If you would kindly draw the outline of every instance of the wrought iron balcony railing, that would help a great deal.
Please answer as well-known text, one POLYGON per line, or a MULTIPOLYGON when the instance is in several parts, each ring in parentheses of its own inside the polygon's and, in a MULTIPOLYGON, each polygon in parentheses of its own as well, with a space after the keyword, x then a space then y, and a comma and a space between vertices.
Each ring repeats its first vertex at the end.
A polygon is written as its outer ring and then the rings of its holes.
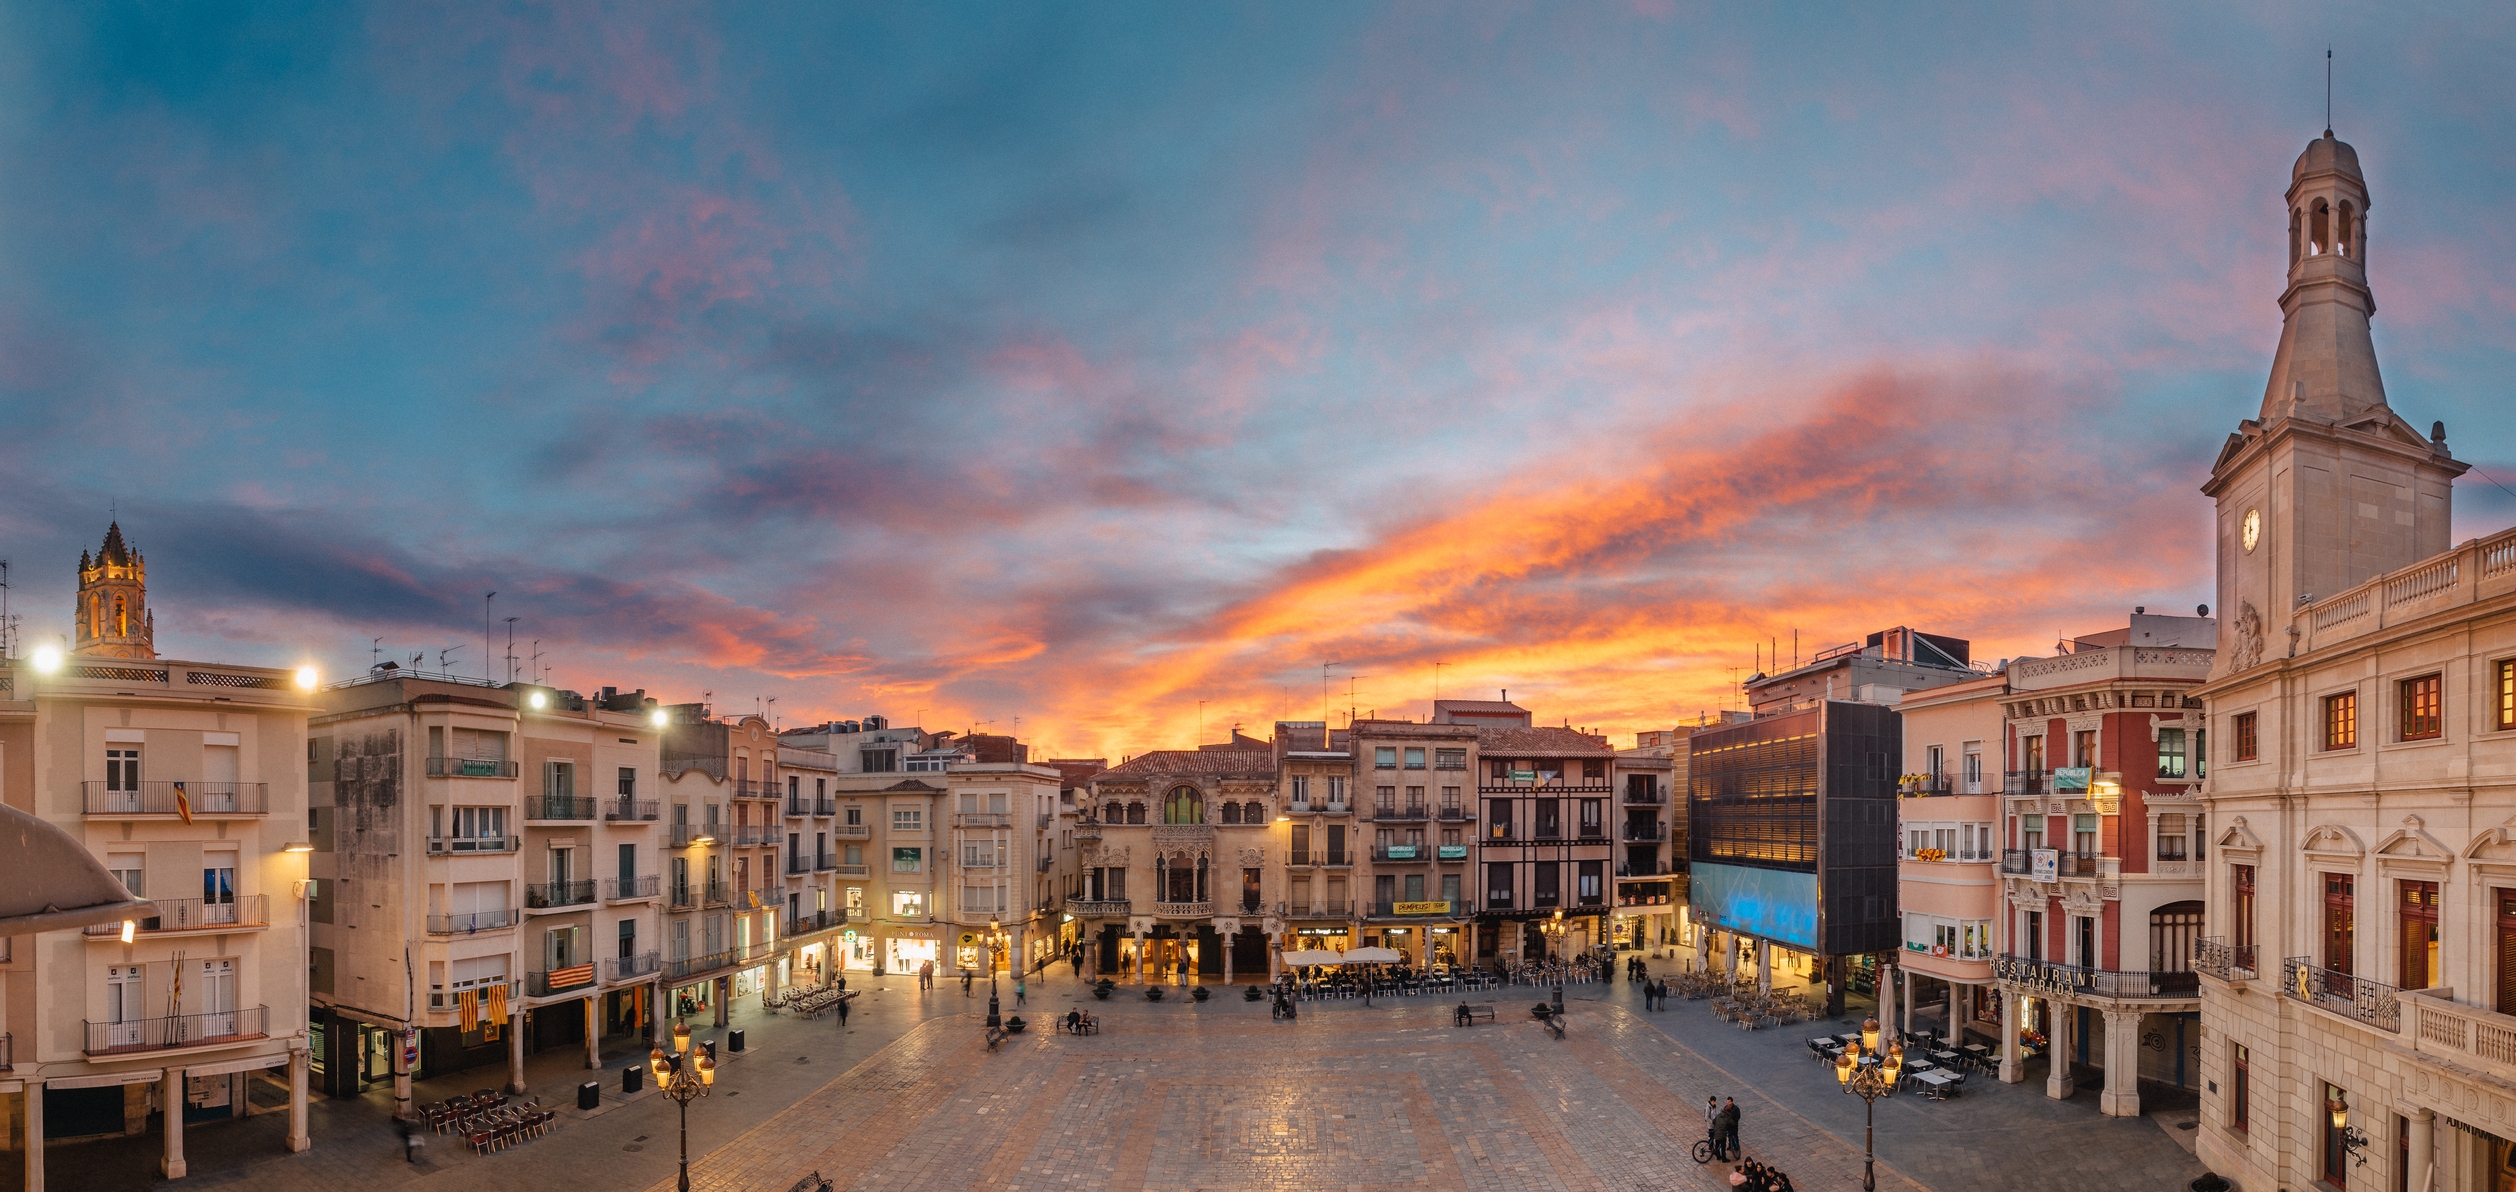
MULTIPOLYGON (((226 901, 210 902, 200 898, 151 900, 156 913, 136 919, 136 930, 141 933, 162 933, 220 931, 243 927, 268 926, 267 895, 256 894, 239 896, 226 901)), ((82 934, 91 937, 119 936, 122 921, 116 920, 85 927, 82 934)))
POLYGON ((604 879, 604 897, 606 901, 623 901, 657 896, 660 889, 660 874, 604 879))
POLYGON ((520 849, 520 838, 513 836, 471 836, 439 837, 433 836, 428 839, 428 852, 432 854, 511 853, 520 849))
POLYGON ((529 820, 587 821, 595 818, 596 800, 584 797, 542 795, 529 798, 525 801, 525 816, 529 820))
POLYGON ((548 909, 595 902, 595 882, 591 879, 528 884, 525 888, 525 908, 530 909, 548 909))
POLYGON ((2065 964, 2012 955, 1998 955, 1992 958, 1993 978, 2037 990, 2066 995, 2137 999, 2199 997, 2198 975, 2190 971, 2109 970, 2065 964))
POLYGON ((2401 1024, 2400 992, 2396 987, 2314 965, 2308 957, 2294 957, 2283 960, 2283 993, 2287 996, 2392 1033, 2399 1033, 2401 1024))
POLYGON ((246 1009, 115 1022, 85 1021, 86 1036, 84 1052, 89 1055, 118 1054, 197 1046, 225 1041, 262 1037, 267 1034, 269 1012, 266 1005, 246 1009))
POLYGON ((519 775, 519 765, 516 761, 491 758, 431 757, 426 760, 427 777, 465 777, 513 779, 519 775))
POLYGON ((427 917, 427 932, 436 935, 460 935, 515 926, 519 917, 513 908, 496 909, 455 914, 432 914, 427 917))
POLYGON ((267 813, 267 783, 177 781, 126 783, 91 781, 82 783, 84 813, 97 816, 157 816, 180 817, 187 809, 193 817, 261 816, 267 813))
POLYGON ((2257 946, 2252 944, 2230 945, 2224 937, 2206 937, 2194 940, 2193 963, 2196 970, 2223 980, 2249 980, 2257 975, 2257 946))

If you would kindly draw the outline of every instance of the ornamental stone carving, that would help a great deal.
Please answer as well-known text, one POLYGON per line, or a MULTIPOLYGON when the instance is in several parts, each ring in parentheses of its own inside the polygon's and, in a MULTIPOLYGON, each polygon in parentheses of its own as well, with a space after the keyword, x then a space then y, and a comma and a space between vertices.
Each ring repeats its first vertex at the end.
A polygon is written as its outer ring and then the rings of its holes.
POLYGON ((2264 647, 2263 620, 2257 609, 2248 601, 2241 601, 2240 613, 2235 624, 2237 641, 2229 663, 2229 673, 2233 674, 2250 668, 2260 663, 2264 647))
POLYGON ((1264 863, 1264 850, 1260 848, 1240 848, 1238 852, 1238 858, 1241 865, 1246 866, 1258 866, 1264 863))

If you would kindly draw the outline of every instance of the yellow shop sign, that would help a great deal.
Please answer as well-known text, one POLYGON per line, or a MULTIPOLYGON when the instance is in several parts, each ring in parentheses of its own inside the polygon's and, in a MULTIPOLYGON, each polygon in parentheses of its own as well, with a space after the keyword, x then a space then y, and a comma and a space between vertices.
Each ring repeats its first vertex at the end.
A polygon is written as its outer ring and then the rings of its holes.
POLYGON ((1399 915, 1445 914, 1450 912, 1451 904, 1448 900, 1435 901, 1395 902, 1393 908, 1395 913, 1399 915))

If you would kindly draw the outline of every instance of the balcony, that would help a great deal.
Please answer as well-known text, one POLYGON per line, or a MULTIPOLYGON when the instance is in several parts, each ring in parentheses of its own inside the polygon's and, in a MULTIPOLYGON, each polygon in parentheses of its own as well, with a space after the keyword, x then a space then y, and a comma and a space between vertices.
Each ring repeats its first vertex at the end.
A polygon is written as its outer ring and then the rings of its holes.
POLYGON ((608 958, 602 961, 603 978, 606 983, 618 983, 651 975, 659 971, 661 966, 660 954, 656 952, 646 952, 623 958, 608 958))
POLYGON ((2412 1049, 2426 1057, 2481 1072, 2503 1084, 2516 1081, 2516 1018, 2486 1009, 2455 1003, 2447 990, 2406 991, 2403 999, 2413 1012, 2412 1049))
POLYGON ((1194 918, 1212 917, 1215 912, 1215 903, 1211 901, 1189 901, 1177 902, 1156 900, 1153 904, 1153 913, 1158 916, 1194 918))
POLYGON ((843 863, 828 867, 839 876, 845 877, 866 878, 870 876, 870 866, 865 864, 848 864, 843 863))
POLYGON ((1899 782, 1898 793, 1903 796, 1916 797, 1947 795, 1953 792, 1954 785, 1949 775, 1943 773, 1904 775, 1899 782))
POLYGON ((2048 793, 2051 785, 2049 773, 2045 771, 2011 771, 2005 773, 2002 794, 2010 796, 2023 796, 2042 795, 2048 793))
POLYGON ((684 848, 696 845, 712 845, 717 843, 722 827, 714 822, 695 824, 677 821, 670 826, 669 847, 684 848))
POLYGON ((817 872, 826 872, 834 870, 838 865, 836 853, 820 853, 815 856, 812 868, 817 872))
POLYGON ((1349 814, 1351 810, 1350 804, 1343 802, 1311 801, 1296 801, 1289 804, 1288 814, 1321 814, 1340 815, 1349 814))
POLYGON ((525 817, 528 821, 589 821, 595 818, 596 800, 589 798, 544 795, 528 798, 525 802, 525 817))
POLYGON ((843 910, 823 910, 800 913, 788 926, 789 938, 807 933, 845 927, 849 921, 848 911, 843 910))
POLYGON ((2307 957, 2285 958, 2282 982, 2284 995, 2390 1033, 2401 1033, 2401 1000, 2398 988, 2314 965, 2307 957))
POLYGON ((634 821, 656 821, 660 815, 660 801, 620 798, 606 802, 604 810, 604 818, 611 822, 634 821))
POLYGON ((834 838, 843 839, 869 839, 871 832, 870 824, 849 824, 843 823, 834 826, 831 831, 834 838))
POLYGON ((836 800, 832 798, 824 797, 816 800, 812 814, 818 817, 829 817, 837 814, 836 800))
POLYGON ((606 902, 620 902, 657 897, 660 891, 660 875, 650 875, 605 879, 603 897, 606 902))
POLYGON ((1444 822, 1472 822, 1476 817, 1472 810, 1462 806, 1444 806, 1437 811, 1437 818, 1444 822))
POLYGON ((1370 818, 1383 821, 1423 821, 1430 818, 1429 806, 1422 804, 1411 804, 1402 807, 1391 805, 1380 805, 1375 807, 1370 818))
POLYGON ((525 888, 525 909, 530 910, 558 909, 595 902, 595 882, 591 879, 528 884, 525 888))
POLYGON ((105 817, 183 817, 187 810, 193 819, 261 816, 267 814, 267 783, 169 781, 119 785, 102 781, 82 782, 85 815, 105 817))
POLYGON ((2070 965, 2010 955, 1992 957, 1993 978, 2036 992, 2067 996, 2127 999, 2193 999, 2199 996, 2198 974, 2193 972, 2109 970, 2070 965))
POLYGON ((741 956, 736 950, 727 949, 703 955, 667 961, 663 970, 668 980, 676 981, 733 967, 740 963, 741 956))
POLYGON ((721 881, 712 881, 707 883, 704 889, 704 905, 713 906, 725 906, 730 905, 732 898, 731 886, 721 881))
POLYGON ((732 829, 730 843, 731 847, 744 848, 776 845, 782 829, 767 825, 739 825, 732 829))
MULTIPOLYGON (((145 934, 164 934, 225 931, 268 926, 267 895, 243 895, 227 902, 206 902, 201 899, 153 899, 156 914, 136 920, 136 931, 145 934)), ((119 938, 122 921, 116 920, 84 927, 83 934, 90 938, 119 938)))
POLYGON ((494 758, 430 757, 426 759, 426 776, 434 778, 478 778, 513 779, 519 775, 519 765, 516 761, 494 758))
POLYGON ((669 891, 668 906, 675 910, 688 910, 696 907, 698 891, 693 887, 686 885, 677 885, 669 891))
POLYGON ((465 935, 483 931, 512 927, 518 922, 519 916, 513 907, 456 914, 432 914, 426 917, 426 931, 432 935, 465 935))
POLYGON ((2242 981, 2254 979, 2257 974, 2257 945, 2230 945, 2224 937, 2205 937, 2194 940, 2193 961, 2195 970, 2225 981, 2242 981))
POLYGON ((1620 839, 1626 842, 1637 843, 1661 843, 1667 840, 1667 830, 1665 825, 1657 821, 1653 821, 1646 823, 1637 823, 1629 822, 1622 826, 1620 839))
POLYGON ((1070 899, 1066 905, 1068 911, 1081 918, 1123 917, 1130 913, 1131 899, 1070 899))
POLYGON ((789 817, 807 817, 812 814, 813 804, 812 800, 799 794, 786 796, 784 814, 789 817))
POLYGON ((956 813, 953 817, 953 826, 961 828, 1007 828, 1011 826, 1011 815, 1007 813, 956 813))
POLYGON ((1430 856, 1430 847, 1422 844, 1373 845, 1371 855, 1375 861, 1394 861, 1399 862, 1428 860, 1430 856))
POLYGON ((1673 872, 1672 867, 1656 863, 1647 864, 1631 863, 1621 864, 1615 867, 1614 876, 1619 879, 1638 878, 1656 878, 1669 876, 1673 872))
POLYGON ((1630 806, 1666 806, 1669 799, 1668 793, 1660 790, 1656 786, 1650 791, 1638 791, 1629 787, 1621 796, 1621 803, 1630 806))
POLYGON ((1461 861, 1467 858, 1469 850, 1467 845, 1461 844, 1456 845, 1445 844, 1437 846, 1437 859, 1444 861, 1461 861))
POLYGON ((520 838, 513 836, 499 836, 481 837, 473 836, 443 837, 433 836, 428 838, 427 849, 430 854, 486 854, 515 853, 520 847, 520 838))
POLYGON ((261 1038, 267 1036, 268 1006, 257 1006, 248 1009, 117 1022, 86 1021, 85 1054, 90 1056, 111 1055, 194 1047, 261 1038))
POLYGON ((1277 914, 1288 917, 1317 919, 1326 918, 1343 919, 1352 917, 1355 903, 1351 901, 1313 900, 1309 902, 1278 902, 1277 914))
POLYGON ((585 964, 543 972, 527 972, 525 983, 526 995, 532 997, 544 997, 576 990, 589 990, 596 984, 596 964, 589 962, 585 964))
POLYGON ((2100 854, 2066 852, 2053 850, 2032 850, 2004 849, 2001 855, 2001 873, 2035 877, 2033 854, 2037 851, 2053 851, 2057 861, 2054 878, 2094 878, 2100 876, 2100 854))
POLYGON ((1093 819, 1080 819, 1072 826, 1073 840, 1083 843, 1099 842, 1102 838, 1102 823, 1093 819))

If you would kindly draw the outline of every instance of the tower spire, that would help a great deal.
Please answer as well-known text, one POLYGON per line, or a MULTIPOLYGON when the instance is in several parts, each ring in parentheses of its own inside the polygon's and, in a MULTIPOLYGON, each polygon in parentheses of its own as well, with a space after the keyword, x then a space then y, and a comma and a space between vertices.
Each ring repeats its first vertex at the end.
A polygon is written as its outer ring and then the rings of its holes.
POLYGON ((2366 270, 2368 191, 2354 147, 2327 134, 2310 142, 2296 161, 2287 193, 2289 269, 2280 302, 2285 321, 2259 414, 2264 424, 2286 416, 2340 425, 2354 423, 2388 407, 2369 327, 2376 308, 2366 270))

